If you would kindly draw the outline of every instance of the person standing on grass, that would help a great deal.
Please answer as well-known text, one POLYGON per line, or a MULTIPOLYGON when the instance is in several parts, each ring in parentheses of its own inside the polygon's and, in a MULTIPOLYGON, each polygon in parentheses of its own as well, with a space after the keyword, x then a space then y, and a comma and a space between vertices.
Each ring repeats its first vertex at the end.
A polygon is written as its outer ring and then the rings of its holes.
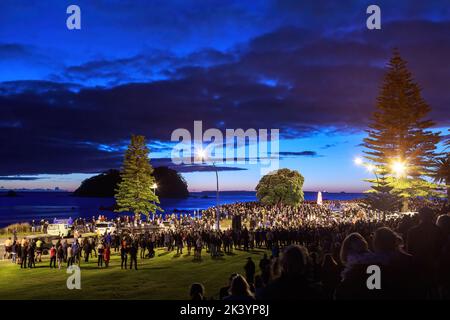
POLYGON ((145 254, 147 243, 146 238, 145 236, 141 236, 140 241, 139 241, 141 249, 140 252, 140 258, 143 259, 145 258, 145 254))
POLYGON ((104 247, 102 242, 99 242, 97 249, 98 259, 98 267, 103 267, 103 259, 104 247))
POLYGON ((61 266, 63 262, 64 258, 64 251, 62 245, 60 245, 57 250, 57 254, 58 268, 61 269, 61 266))
POLYGON ((176 240, 177 250, 177 254, 182 254, 183 252, 182 253, 183 247, 183 237, 181 233, 180 232, 177 236, 176 240))
POLYGON ((244 268, 245 270, 247 282, 250 284, 253 284, 254 282, 255 268, 256 270, 255 264, 250 256, 246 259, 248 260, 244 268))
POLYGON ((62 244, 62 247, 64 256, 63 260, 64 262, 68 262, 68 254, 67 252, 69 245, 65 239, 62 244))
POLYGON ((50 250, 50 268, 56 268, 56 250, 55 245, 52 245, 52 248, 50 250))
POLYGON ((22 241, 21 248, 21 268, 27 268, 27 246, 26 242, 22 241))
POLYGON ((87 264, 89 261, 89 257, 91 254, 92 249, 91 246, 90 242, 87 238, 86 240, 85 238, 83 247, 84 253, 84 260, 87 264))
POLYGON ((77 241, 74 241, 72 245, 72 262, 73 264, 77 264, 78 260, 77 260, 79 252, 79 247, 77 241))
POLYGON ((104 257, 105 267, 107 268, 109 266, 110 256, 110 246, 108 245, 106 245, 104 249, 104 257))
POLYGON ((4 245, 5 249, 5 253, 4 254, 3 259, 9 259, 10 257, 11 249, 12 245, 12 241, 10 236, 5 242, 4 245))
POLYGON ((90 255, 91 259, 93 257, 93 253, 95 253, 95 257, 97 257, 97 254, 95 244, 95 239, 91 237, 89 239, 88 237, 88 242, 91 249, 90 255))
POLYGON ((43 241, 40 239, 39 238, 36 242, 36 259, 38 262, 42 262, 42 249, 43 241))
POLYGON ((28 245, 27 256, 28 254, 28 267, 31 268, 35 267, 35 250, 33 242, 28 245))
POLYGON ((20 241, 15 240, 14 242, 16 243, 16 247, 17 259, 17 263, 20 264, 21 264, 21 247, 22 249, 20 241))
POLYGON ((191 251, 193 239, 191 233, 189 232, 186 237, 186 243, 189 257, 191 255, 191 251))
POLYGON ((135 270, 137 270, 137 261, 138 245, 134 240, 130 248, 130 271, 132 268, 134 262, 135 270))
POLYGON ((203 244, 200 236, 199 235, 196 241, 195 248, 195 254, 194 259, 197 260, 201 260, 201 253, 203 244))
POLYGON ((128 252, 127 241, 124 239, 123 238, 121 245, 120 251, 121 257, 121 269, 125 268, 126 270, 127 266, 127 262, 128 252))
POLYGON ((67 263, 67 267, 71 266, 73 263, 73 250, 71 245, 69 244, 66 248, 66 255, 67 263))
POLYGON ((18 242, 14 241, 11 247, 11 259, 12 263, 16 263, 17 251, 18 245, 17 247, 17 243, 18 242))

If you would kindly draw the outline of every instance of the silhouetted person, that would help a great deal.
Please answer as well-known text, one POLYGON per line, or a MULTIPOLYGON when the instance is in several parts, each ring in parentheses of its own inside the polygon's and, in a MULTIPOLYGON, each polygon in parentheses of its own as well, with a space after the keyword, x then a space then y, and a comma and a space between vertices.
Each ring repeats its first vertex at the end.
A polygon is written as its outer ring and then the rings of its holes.
POLYGON ((20 259, 21 257, 21 268, 27 268, 27 246, 26 244, 21 246, 20 259))
POLYGON ((245 279, 245 278, 240 275, 237 275, 237 276, 233 278, 229 292, 229 296, 225 297, 224 300, 229 301, 254 301, 255 299, 253 294, 250 290, 250 287, 248 283, 245 279))
POLYGON ((277 300, 318 299, 322 297, 320 288, 312 283, 308 278, 307 274, 308 266, 308 255, 304 247, 297 245, 289 245, 284 251, 280 259, 280 263, 281 273, 280 277, 275 279, 262 291, 262 299, 277 300))
POLYGON ((121 266, 122 270, 124 267, 126 270, 127 266, 128 250, 127 244, 125 240, 123 240, 121 246, 120 250, 121 258, 121 266))
POLYGON ((414 298, 417 294, 416 282, 411 279, 416 279, 416 273, 413 264, 413 259, 411 255, 402 250, 403 241, 401 237, 389 228, 385 227, 381 227, 376 230, 374 235, 373 244, 374 250, 382 273, 381 284, 382 288, 380 298, 387 299, 401 299, 414 298))
POLYGON ((233 273, 229 278, 228 285, 226 287, 222 287, 219 292, 219 299, 221 300, 225 297, 229 295, 229 292, 228 292, 231 286, 231 283, 234 277, 237 276, 237 273, 233 273))
POLYGON ((444 235, 445 241, 440 253, 438 261, 438 276, 439 294, 442 299, 450 299, 450 243, 450 215, 442 215, 438 217, 436 224, 442 231, 444 235))
POLYGON ((434 213, 432 209, 426 207, 419 209, 419 217, 420 221, 419 225, 411 228, 408 233, 407 240, 407 252, 413 255, 414 262, 418 270, 418 276, 417 280, 421 288, 424 289, 423 294, 427 297, 435 297, 436 293, 433 289, 437 284, 437 262, 443 245, 445 240, 443 233, 433 222, 434 213))
POLYGON ((28 253, 27 251, 28 257, 28 267, 31 268, 35 267, 35 250, 34 245, 30 243, 28 246, 28 253))
POLYGON ((204 286, 200 283, 193 283, 190 288, 190 294, 191 300, 196 301, 200 301, 205 300, 204 295, 205 289, 204 291, 204 286))
POLYGON ((369 290, 367 286, 367 280, 368 276, 367 271, 368 266, 373 265, 379 265, 375 255, 370 250, 367 242, 361 234, 357 233, 350 233, 344 240, 341 247, 340 256, 341 264, 345 267, 341 274, 341 281, 336 290, 335 295, 336 299, 375 299, 379 293, 379 290, 369 290))
POLYGON ((334 292, 340 281, 340 269, 338 264, 335 260, 331 254, 325 254, 322 264, 320 277, 322 281, 324 296, 328 299, 332 299, 334 295, 334 292))
POLYGON ((266 252, 263 257, 260 261, 259 263, 259 267, 261 272, 263 282, 266 284, 267 284, 270 278, 270 267, 271 263, 270 259, 268 259, 266 252))
POLYGON ((244 268, 245 270, 247 282, 251 284, 254 282, 254 277, 256 269, 256 267, 251 257, 248 257, 247 260, 248 260, 244 268))
POLYGON ((133 269, 133 263, 136 271, 137 269, 137 261, 138 247, 137 243, 133 242, 133 243, 130 248, 130 269, 133 269))

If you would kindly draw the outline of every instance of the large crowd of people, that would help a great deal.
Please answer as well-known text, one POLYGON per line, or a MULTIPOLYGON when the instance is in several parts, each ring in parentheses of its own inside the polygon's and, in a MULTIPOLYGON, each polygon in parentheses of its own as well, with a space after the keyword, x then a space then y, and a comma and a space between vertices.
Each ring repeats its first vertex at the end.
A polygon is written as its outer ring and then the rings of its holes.
MULTIPOLYGON (((154 258, 156 247, 179 254, 192 253, 193 259, 201 261, 204 254, 210 255, 213 259, 236 250, 266 252, 257 265, 250 257, 243 268, 245 275, 231 274, 228 285, 213 295, 228 300, 284 299, 433 298, 450 298, 450 217, 440 202, 423 203, 418 214, 394 214, 384 215, 365 209, 356 201, 336 201, 319 205, 312 203, 304 203, 297 207, 281 206, 267 206, 254 202, 229 204, 220 207, 220 218, 224 221, 240 216, 240 227, 224 227, 215 231, 216 211, 213 207, 197 215, 177 214, 152 216, 150 221, 146 222, 125 216, 114 219, 116 231, 94 236, 76 236, 72 239, 60 239, 47 245, 40 239, 34 240, 11 238, 6 241, 4 258, 8 258, 22 268, 33 268, 38 263, 42 263, 42 254, 47 250, 50 257, 49 268, 61 268, 75 264, 81 265, 95 258, 99 268, 109 268, 112 253, 120 256, 121 269, 138 269, 138 259, 154 258), (381 269, 381 290, 370 290, 367 286, 367 266, 376 265, 381 269), (151 229, 129 228, 150 225, 156 227, 151 229)), ((94 231, 96 223, 106 221, 105 216, 91 221, 77 219, 73 222, 75 229, 83 231, 94 231)), ((206 295, 202 283, 195 283, 190 290, 191 299, 204 299, 206 295)))

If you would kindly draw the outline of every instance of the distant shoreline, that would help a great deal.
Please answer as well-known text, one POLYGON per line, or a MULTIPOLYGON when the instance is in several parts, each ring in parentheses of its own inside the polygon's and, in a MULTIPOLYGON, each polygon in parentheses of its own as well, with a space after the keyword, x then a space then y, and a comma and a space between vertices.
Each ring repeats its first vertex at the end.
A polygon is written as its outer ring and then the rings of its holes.
MULTIPOLYGON (((17 193, 72 193, 75 191, 61 190, 54 190, 48 189, 50 190, 40 189, 9 189, 3 188, 5 189, 0 189, 0 193, 6 193, 10 191, 13 191, 17 193)), ((324 194, 360 194, 365 193, 362 191, 335 191, 337 192, 331 191, 323 191, 319 190, 324 194)), ((223 190, 218 193, 256 193, 256 191, 246 190, 223 190)), ((189 194, 212 193, 216 193, 216 190, 208 190, 204 191, 190 191, 189 194)), ((304 191, 304 193, 317 193, 320 191, 304 191)))
MULTIPOLYGON (((29 192, 17 192, 18 196, 12 197, 0 196, 0 228, 18 222, 31 222, 33 219, 37 221, 43 219, 50 220, 56 218, 62 219, 71 217, 74 219, 78 217, 92 219, 92 216, 104 215, 111 219, 117 215, 112 209, 115 202, 113 197, 102 198, 94 197, 78 197, 69 192, 57 191, 59 192, 29 192)), ((191 192, 189 197, 184 199, 164 198, 160 199, 160 206, 164 209, 165 213, 177 213, 190 214, 215 206, 216 202, 215 191, 208 192, 191 192)), ((220 204, 229 204, 239 202, 248 202, 257 201, 256 192, 252 191, 224 191, 219 193, 219 200, 220 204)), ((358 199, 364 197, 364 193, 327 193, 323 192, 322 197, 324 201, 328 200, 335 201, 348 201, 358 199)), ((317 192, 307 192, 305 194, 305 201, 315 201, 317 198, 317 192)))

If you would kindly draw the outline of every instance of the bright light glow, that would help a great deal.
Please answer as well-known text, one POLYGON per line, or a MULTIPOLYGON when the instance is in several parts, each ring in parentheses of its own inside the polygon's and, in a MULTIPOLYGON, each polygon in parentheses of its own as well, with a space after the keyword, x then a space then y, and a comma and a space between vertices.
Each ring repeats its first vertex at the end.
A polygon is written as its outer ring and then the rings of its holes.
POLYGON ((354 163, 357 165, 362 165, 363 163, 363 161, 361 157, 357 157, 354 159, 354 163))
POLYGON ((393 173, 395 173, 398 177, 403 176, 405 175, 407 168, 405 162, 400 161, 396 161, 392 163, 392 169, 393 173))
POLYGON ((374 171, 375 173, 376 167, 374 165, 370 164, 369 163, 366 167, 366 168, 368 171, 373 173, 374 171))
POLYGON ((206 151, 203 149, 198 149, 196 153, 198 154, 196 155, 202 159, 202 160, 205 159, 206 155, 206 151))
POLYGON ((157 184, 155 182, 152 187, 154 189, 158 188, 157 187, 157 184))

